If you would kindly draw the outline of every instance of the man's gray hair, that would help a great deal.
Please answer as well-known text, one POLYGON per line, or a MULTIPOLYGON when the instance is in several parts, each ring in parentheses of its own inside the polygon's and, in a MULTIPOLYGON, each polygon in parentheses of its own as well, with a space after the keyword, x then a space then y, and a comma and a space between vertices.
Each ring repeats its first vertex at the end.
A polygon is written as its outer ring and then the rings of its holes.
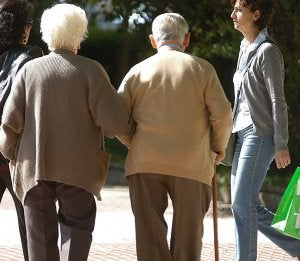
POLYGON ((165 13, 160 15, 155 18, 152 24, 152 33, 155 40, 157 42, 168 40, 174 40, 174 39, 178 40, 183 41, 184 37, 188 32, 189 29, 186 20, 180 15, 176 13, 165 13))

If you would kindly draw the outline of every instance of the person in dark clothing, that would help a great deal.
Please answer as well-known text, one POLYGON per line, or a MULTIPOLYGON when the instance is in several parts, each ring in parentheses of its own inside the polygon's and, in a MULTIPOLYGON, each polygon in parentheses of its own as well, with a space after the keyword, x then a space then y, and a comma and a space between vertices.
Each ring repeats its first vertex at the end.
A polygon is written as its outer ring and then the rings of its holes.
MULTIPOLYGON (((26 62, 44 54, 40 48, 27 45, 32 25, 33 6, 28 0, 0 0, 0 71, 0 110, 1 120, 4 105, 6 100, 10 93, 12 84, 17 73, 26 62)), ((23 253, 25 261, 29 260, 28 255, 24 211, 21 201, 16 196, 13 189, 11 177, 7 160, 0 153, 0 203, 6 189, 9 191, 12 197, 16 208, 23 253)))

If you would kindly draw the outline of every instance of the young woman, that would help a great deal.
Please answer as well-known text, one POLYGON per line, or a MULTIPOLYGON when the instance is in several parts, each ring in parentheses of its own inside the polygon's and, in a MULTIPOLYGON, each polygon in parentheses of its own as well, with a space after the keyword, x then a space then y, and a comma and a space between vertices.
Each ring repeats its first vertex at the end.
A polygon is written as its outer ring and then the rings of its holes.
POLYGON ((234 28, 241 32, 244 38, 241 43, 237 67, 234 77, 235 98, 233 132, 237 133, 237 140, 232 168, 231 183, 232 210, 236 228, 236 255, 235 260, 244 261, 255 261, 257 257, 257 236, 258 230, 293 257, 300 259, 300 241, 283 235, 270 226, 274 214, 259 204, 259 192, 271 163, 275 159, 277 168, 284 168, 289 165, 291 161, 288 146, 288 127, 287 106, 284 94, 284 64, 282 54, 272 39, 268 35, 267 28, 271 21, 275 9, 273 0, 232 0, 233 10, 231 16, 234 24, 234 28))

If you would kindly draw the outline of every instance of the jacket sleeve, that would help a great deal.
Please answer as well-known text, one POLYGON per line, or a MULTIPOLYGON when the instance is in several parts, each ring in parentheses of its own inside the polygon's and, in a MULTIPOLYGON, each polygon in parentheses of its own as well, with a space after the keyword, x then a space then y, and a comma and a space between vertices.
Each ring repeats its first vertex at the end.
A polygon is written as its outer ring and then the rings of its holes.
POLYGON ((284 88, 284 63, 283 58, 278 48, 272 44, 268 44, 262 53, 261 59, 261 68, 265 84, 269 95, 272 108, 272 117, 274 129, 274 138, 276 150, 286 149, 289 137, 288 128, 288 115, 287 104, 285 99, 284 88))
POLYGON ((4 157, 10 160, 15 160, 17 153, 18 142, 22 134, 24 126, 24 117, 25 99, 24 84, 24 80, 23 76, 25 72, 22 68, 16 77, 12 86, 12 90, 5 104, 2 117, 2 123, 0 129, 0 150, 4 157))
POLYGON ((211 145, 212 151, 216 152, 225 150, 229 139, 232 128, 232 114, 231 105, 227 98, 217 75, 215 70, 212 66, 209 74, 210 76, 208 81, 205 92, 205 99, 209 114, 209 120, 212 128, 211 133, 211 145))
POLYGON ((30 47, 27 51, 23 53, 18 57, 18 61, 13 62, 16 64, 17 64, 17 73, 23 66, 23 65, 29 61, 42 56, 44 55, 42 49, 38 47, 34 46, 35 47, 30 47))
MULTIPOLYGON (((132 119, 132 104, 133 104, 128 82, 130 78, 131 72, 132 71, 129 71, 122 81, 120 86, 118 90, 118 93, 120 96, 126 111, 130 116, 132 119)), ((130 147, 130 145, 134 131, 132 131, 129 135, 118 136, 117 138, 128 148, 130 147)), ((134 123, 134 129, 135 131, 135 121, 134 123)))
POLYGON ((13 48, 7 52, 3 66, 1 69, 0 80, 0 89, 1 93, 0 98, 0 111, 2 116, 3 107, 10 93, 12 84, 19 70, 29 61, 38 57, 43 56, 43 51, 38 47, 23 46, 21 49, 17 49, 17 51, 13 48))
POLYGON ((90 87, 89 98, 89 104, 92 115, 94 119, 95 124, 101 128, 104 134, 108 137, 112 138, 117 135, 129 135, 133 130, 133 122, 126 111, 119 96, 117 92, 110 82, 108 76, 105 71, 99 63, 98 65, 98 73, 99 77, 97 80, 97 82, 90 87))

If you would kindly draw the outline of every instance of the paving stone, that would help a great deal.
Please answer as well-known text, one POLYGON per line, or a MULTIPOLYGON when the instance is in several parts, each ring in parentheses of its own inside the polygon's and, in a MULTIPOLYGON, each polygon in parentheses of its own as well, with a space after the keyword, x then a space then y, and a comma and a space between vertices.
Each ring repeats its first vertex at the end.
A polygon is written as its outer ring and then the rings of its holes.
MULTIPOLYGON (((134 221, 129 201, 128 188, 125 186, 113 186, 109 187, 105 187, 102 192, 102 201, 97 202, 97 216, 95 230, 93 234, 93 241, 90 252, 88 261, 136 261, 136 257, 134 237, 134 221)), ((20 239, 19 240, 16 214, 14 210, 14 205, 8 192, 5 193, 0 206, 0 261, 23 261, 20 239)), ((233 221, 230 213, 230 206, 227 204, 218 203, 218 229, 219 253, 220 261, 232 261, 234 257, 233 221)), ((277 247, 270 241, 261 234, 258 234, 258 261, 290 261, 295 260, 282 250, 277 247)), ((214 261, 214 247, 212 209, 210 209, 204 221, 205 228, 201 261, 214 261)), ((166 219, 170 227, 172 210, 170 206, 166 213, 166 219)))

